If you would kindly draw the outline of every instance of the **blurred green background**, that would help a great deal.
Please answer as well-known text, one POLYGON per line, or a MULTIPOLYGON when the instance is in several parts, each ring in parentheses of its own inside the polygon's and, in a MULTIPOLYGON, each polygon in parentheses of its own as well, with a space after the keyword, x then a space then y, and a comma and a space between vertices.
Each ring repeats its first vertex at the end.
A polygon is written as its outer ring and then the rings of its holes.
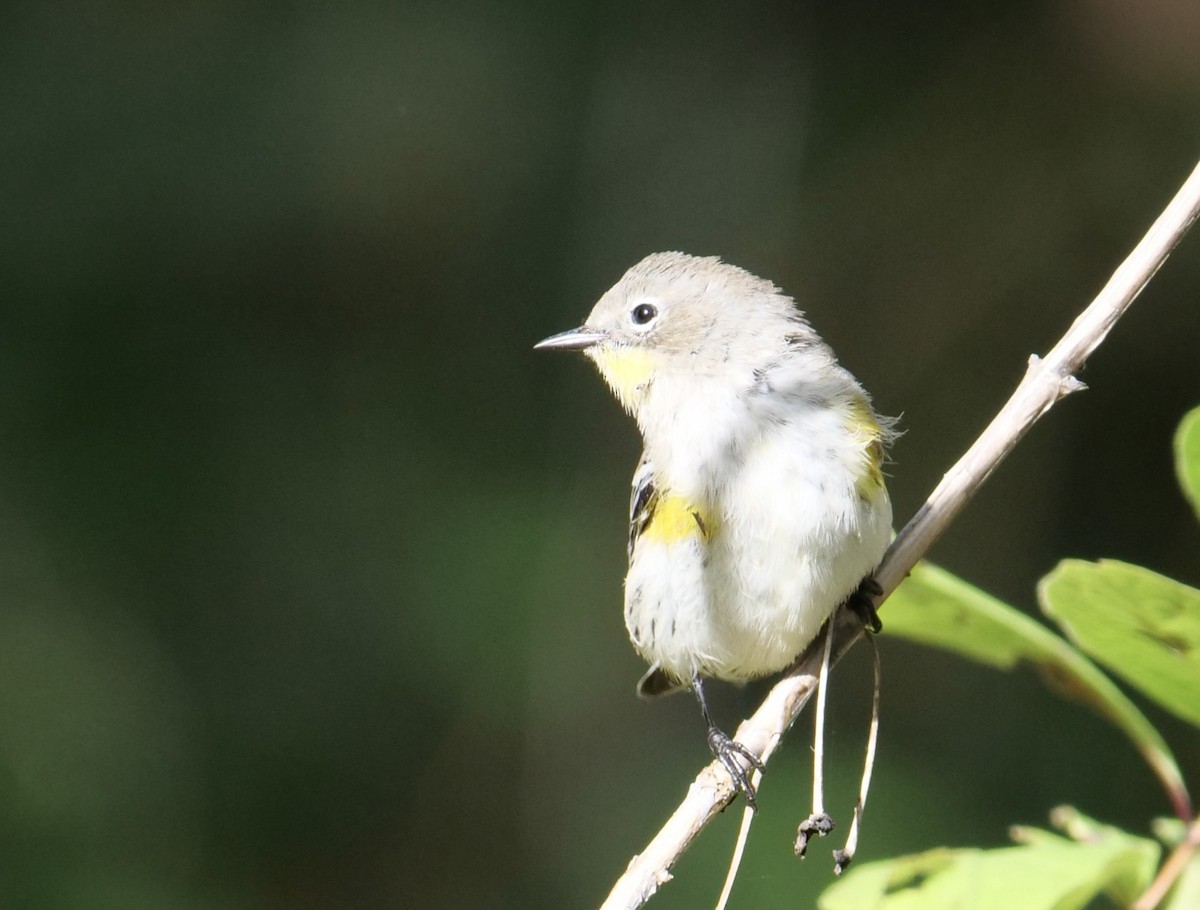
MULTIPOLYGON (((1029 353, 1045 351, 1121 260, 1194 165, 1200 148, 1200 8, 1192 0, 807 4, 447 2, 263 4, 10 1, 0 15, 0 592, 0 906, 43 908, 592 907, 673 806, 707 755, 697 710, 686 697, 645 705, 632 696, 642 666, 625 639, 620 610, 628 479, 639 450, 635 429, 582 358, 532 353, 532 342, 577 323, 627 266, 654 249, 719 254, 786 287, 887 413, 903 417, 890 486, 902 523, 1017 383, 1029 353)), ((1200 401, 1200 235, 1188 238, 1085 371, 1091 391, 1068 400, 1029 436, 933 552, 939 563, 1030 610, 1035 581, 1061 557, 1121 557, 1198 584, 1200 534, 1171 477, 1170 436, 1180 415, 1200 401)), ((1059 801, 1139 831, 1167 805, 1131 748, 1099 720, 1049 694, 1030 673, 1006 677, 884 637, 884 728, 862 859, 946 844, 1002 844, 1009 822, 1040 823, 1059 801)), ((734 906, 805 907, 831 878, 825 845, 803 866, 789 852, 795 823, 807 813, 807 717, 773 765, 734 906)), ((849 818, 870 698, 864 654, 839 668, 833 710, 832 808, 849 818)), ((683 860, 655 907, 712 905, 739 814, 728 813, 683 860)), ((1200 750, 1195 734, 1155 712, 1196 787, 1200 750)), ((715 708, 732 725, 763 689, 722 690, 715 708)))

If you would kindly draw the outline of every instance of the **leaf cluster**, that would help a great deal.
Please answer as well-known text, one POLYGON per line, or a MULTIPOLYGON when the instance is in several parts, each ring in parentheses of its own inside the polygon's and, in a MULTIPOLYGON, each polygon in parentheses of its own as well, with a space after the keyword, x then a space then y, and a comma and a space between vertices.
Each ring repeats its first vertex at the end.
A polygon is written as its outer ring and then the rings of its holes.
MULTIPOLYGON (((945 848, 862 865, 825 891, 820 910, 897 910, 959 907, 1076 910, 1104 897, 1119 906, 1153 907, 1152 884, 1172 865, 1165 908, 1179 910, 1200 906, 1200 855, 1187 851, 1199 827, 1182 774, 1166 740, 1112 677, 1188 723, 1200 728, 1200 590, 1142 567, 1114 560, 1064 560, 1038 583, 1038 601, 1043 613, 1060 627, 1061 635, 970 584, 930 564, 920 564, 887 602, 888 632, 1003 670, 1030 663, 1055 690, 1089 706, 1120 729, 1133 743, 1163 787, 1178 819, 1157 820, 1154 839, 1102 824, 1067 806, 1050 813, 1054 830, 1013 828, 1014 845, 997 849, 945 848), (1160 867, 1166 845, 1184 861, 1160 867)), ((1200 520, 1200 411, 1198 407, 1184 418, 1174 440, 1176 472, 1184 494, 1200 520)))

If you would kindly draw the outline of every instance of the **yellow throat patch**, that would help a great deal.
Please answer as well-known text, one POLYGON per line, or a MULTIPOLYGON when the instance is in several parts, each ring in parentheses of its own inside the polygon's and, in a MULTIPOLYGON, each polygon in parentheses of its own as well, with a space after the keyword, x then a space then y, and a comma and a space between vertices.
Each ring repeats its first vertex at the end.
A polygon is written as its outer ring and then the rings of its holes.
POLYGON ((587 350, 587 355, 595 362, 602 377, 611 388, 618 399, 627 410, 632 410, 635 401, 649 384, 654 368, 653 357, 647 352, 636 348, 601 346, 587 350))

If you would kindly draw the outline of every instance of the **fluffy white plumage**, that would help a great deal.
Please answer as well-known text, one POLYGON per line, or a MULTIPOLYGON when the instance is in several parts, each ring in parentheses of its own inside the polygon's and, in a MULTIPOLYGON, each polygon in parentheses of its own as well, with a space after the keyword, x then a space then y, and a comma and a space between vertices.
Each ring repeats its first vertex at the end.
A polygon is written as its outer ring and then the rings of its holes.
POLYGON ((745 681, 784 669, 813 640, 826 618, 876 567, 891 537, 891 508, 880 468, 889 425, 875 415, 864 391, 804 319, 792 300, 769 282, 717 259, 672 252, 653 254, 632 267, 598 302, 582 327, 547 339, 538 347, 583 349, 637 422, 645 444, 631 503, 630 562, 625 587, 625 620, 634 647, 652 665, 642 687, 651 694, 704 677, 745 681))

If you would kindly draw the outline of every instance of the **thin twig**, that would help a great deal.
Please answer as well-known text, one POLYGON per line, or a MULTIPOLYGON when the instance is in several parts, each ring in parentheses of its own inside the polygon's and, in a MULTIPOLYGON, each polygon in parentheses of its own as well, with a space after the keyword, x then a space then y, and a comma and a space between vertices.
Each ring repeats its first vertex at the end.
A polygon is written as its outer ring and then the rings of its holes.
POLYGON ((1129 910, 1154 910, 1167 895, 1194 856, 1200 849, 1200 817, 1189 826, 1184 839, 1175 849, 1160 869, 1154 881, 1132 906, 1129 910))
POLYGON ((832 636, 827 634, 824 641, 823 657, 818 675, 818 699, 815 711, 813 749, 814 760, 813 765, 813 780, 812 813, 813 818, 825 815, 824 804, 824 784, 823 777, 826 708, 828 700, 827 684, 832 652, 832 636))
POLYGON ((873 692, 871 718, 858 799, 855 806, 850 829, 845 846, 841 851, 835 851, 835 874, 842 874, 856 854, 859 834, 866 802, 869 792, 877 748, 880 714, 881 672, 881 661, 878 647, 873 638, 868 637, 867 641, 871 649, 873 661, 873 692))
MULTIPOLYGON (((1090 305, 1044 358, 1031 356, 1026 373, 1012 396, 970 449, 946 475, 923 506, 898 535, 874 576, 886 596, 894 590, 1013 447, 1059 399, 1084 387, 1074 375, 1161 266, 1200 213, 1200 168, 1198 164, 1176 195, 1090 305)), ((615 884, 600 910, 632 910, 641 906, 671 877, 670 868, 706 825, 727 805, 734 795, 730 780, 718 763, 711 764, 694 780, 683 802, 615 884)), ((809 649, 793 671, 771 689, 759 709, 739 727, 735 737, 766 762, 813 692, 822 649, 809 649)), ((861 636, 861 622, 841 609, 832 620, 835 660, 861 636)))
MULTIPOLYGON (((749 805, 745 805, 738 833, 722 890, 714 910, 725 910, 738 874, 751 827, 756 813, 749 805)), ((751 784, 757 790, 762 778, 762 771, 757 768, 751 768, 751 784)))

